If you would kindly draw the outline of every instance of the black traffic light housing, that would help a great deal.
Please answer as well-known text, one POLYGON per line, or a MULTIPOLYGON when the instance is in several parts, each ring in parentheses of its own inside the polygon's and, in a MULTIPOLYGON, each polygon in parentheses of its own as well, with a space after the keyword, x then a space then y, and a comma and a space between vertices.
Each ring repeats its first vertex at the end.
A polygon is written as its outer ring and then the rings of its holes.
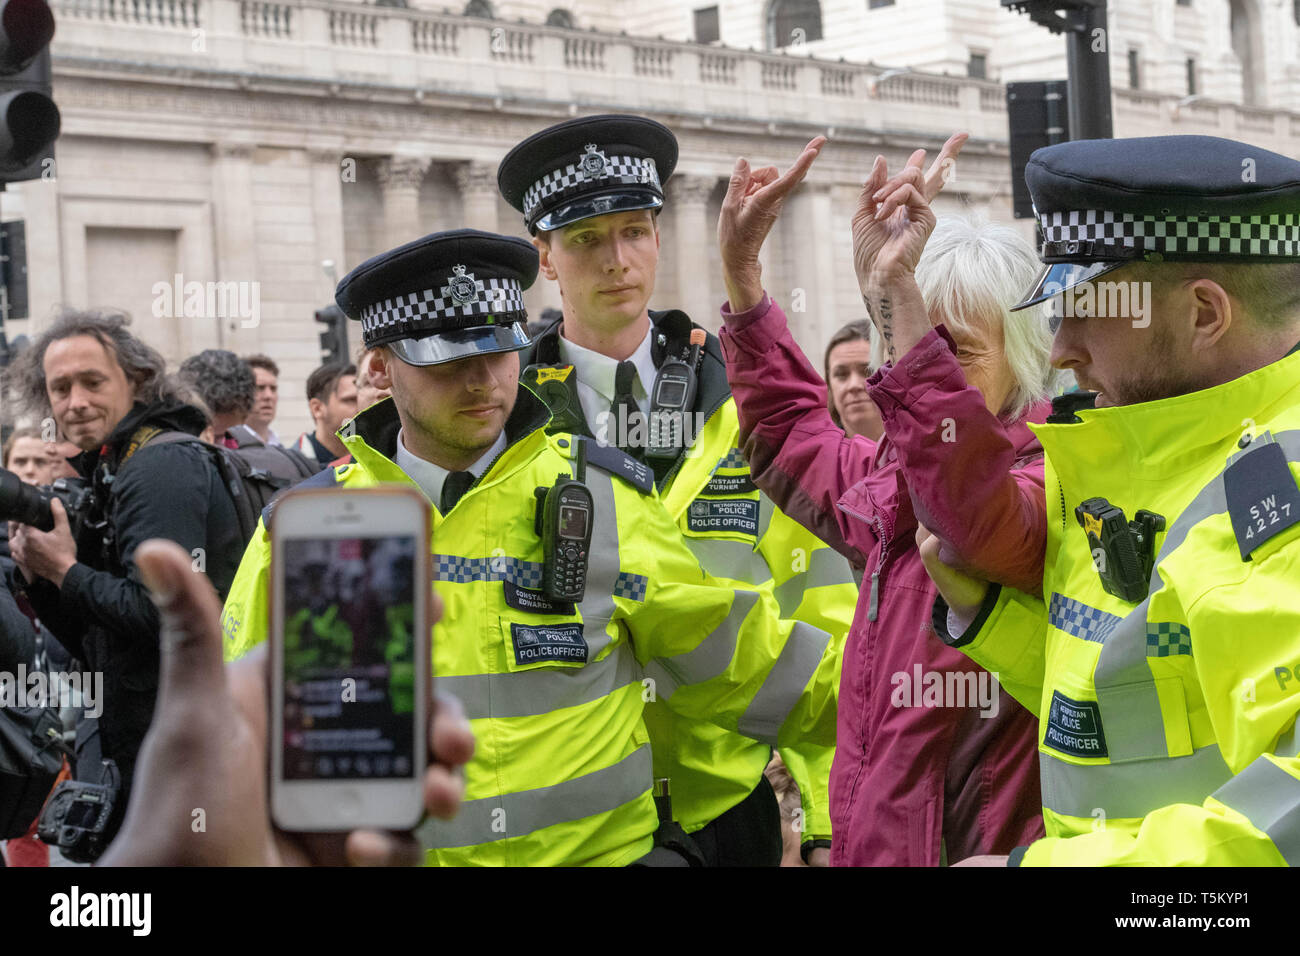
POLYGON ((331 304, 316 311, 314 317, 315 321, 326 326, 319 333, 323 364, 341 363, 346 365, 349 360, 349 352, 347 330, 347 317, 337 305, 331 304))
POLYGON ((0 184, 41 178, 46 160, 53 157, 53 145, 60 132, 60 114, 51 97, 52 83, 49 44, 55 31, 54 16, 45 0, 0 0, 0 184))
POLYGON ((1071 139, 1112 138, 1113 131, 1106 0, 1000 0, 1004 8, 1028 15, 1032 21, 1054 33, 1066 35, 1069 84, 1068 91, 1068 128, 1071 139))

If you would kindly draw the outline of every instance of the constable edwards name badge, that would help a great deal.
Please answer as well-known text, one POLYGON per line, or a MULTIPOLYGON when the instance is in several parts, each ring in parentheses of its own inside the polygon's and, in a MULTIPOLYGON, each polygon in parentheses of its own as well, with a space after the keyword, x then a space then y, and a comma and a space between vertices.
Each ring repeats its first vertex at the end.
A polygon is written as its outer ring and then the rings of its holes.
POLYGON ((1064 754, 1079 757, 1108 757, 1108 752, 1101 723, 1099 705, 1092 701, 1075 701, 1062 695, 1059 691, 1054 691, 1050 708, 1047 726, 1044 733, 1044 744, 1064 754))
POLYGON ((524 665, 549 662, 587 663, 589 647, 583 636, 580 623, 551 626, 527 626, 511 622, 511 629, 517 665, 524 665))

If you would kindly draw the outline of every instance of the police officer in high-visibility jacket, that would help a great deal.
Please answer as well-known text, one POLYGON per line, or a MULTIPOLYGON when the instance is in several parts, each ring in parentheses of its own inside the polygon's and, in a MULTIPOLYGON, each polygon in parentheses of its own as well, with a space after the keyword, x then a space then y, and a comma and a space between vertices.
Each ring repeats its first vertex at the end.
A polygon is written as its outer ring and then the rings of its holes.
MULTIPOLYGON (((461 229, 412 242, 360 265, 341 282, 335 298, 345 313, 361 321, 377 384, 394 394, 355 417, 340 433, 354 461, 327 470, 301 486, 357 488, 392 482, 418 487, 436 506, 433 522, 436 585, 446 609, 432 641, 435 683, 462 700, 478 744, 466 769, 466 799, 456 820, 427 829, 428 862, 443 864, 683 864, 686 857, 654 844, 659 817, 652 793, 651 757, 642 712, 651 693, 693 718, 707 718, 771 742, 806 736, 824 743, 833 739, 835 647, 824 632, 780 627, 770 593, 721 587, 703 573, 658 497, 648 469, 611 448, 587 447, 584 439, 544 431, 550 415, 536 396, 518 385, 517 351, 527 345, 522 292, 537 276, 537 252, 524 240, 461 229), (587 491, 563 507, 542 507, 547 490, 575 474, 587 491)), ((249 545, 223 613, 230 657, 266 638, 269 537, 264 525, 249 545)))
MULTIPOLYGON (((600 115, 564 122, 529 137, 505 156, 497 176, 503 195, 521 213, 540 253, 542 273, 559 284, 564 318, 541 332, 526 359, 525 382, 536 387, 555 415, 551 428, 575 431, 618 446, 653 467, 658 487, 686 542, 706 570, 719 579, 772 591, 786 620, 828 631, 842 645, 856 607, 857 587, 848 561, 781 512, 753 484, 738 445, 739 425, 718 340, 679 310, 650 311, 659 247, 657 216, 679 153, 674 133, 658 122, 636 115, 600 115)), ((647 710, 657 775, 670 779, 675 816, 713 865, 778 865, 782 852, 779 810, 763 773, 771 750, 756 741, 683 717, 657 700, 647 710)), ((780 750, 804 798, 799 827, 805 858, 828 855, 830 831, 828 781, 833 749, 805 742, 780 750)))
POLYGON ((1038 715, 1046 838, 1010 855, 1019 865, 1247 865, 1300 863, 1300 772, 1296 721, 1300 706, 1300 603, 1300 274, 1300 162, 1244 143, 1199 136, 1070 142, 1034 152, 1025 172, 1042 229, 1045 272, 1023 306, 1047 301, 1056 330, 1052 362, 1073 371, 1088 394, 1065 394, 1037 433, 1046 454, 1047 542, 1041 595, 989 587, 940 564, 931 538, 921 550, 951 610, 937 604, 934 625, 1038 715))

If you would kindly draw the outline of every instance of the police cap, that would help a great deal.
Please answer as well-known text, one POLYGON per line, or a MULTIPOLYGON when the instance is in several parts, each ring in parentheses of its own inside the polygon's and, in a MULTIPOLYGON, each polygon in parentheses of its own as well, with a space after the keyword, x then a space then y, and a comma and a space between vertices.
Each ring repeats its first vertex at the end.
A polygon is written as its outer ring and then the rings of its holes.
POLYGON ((1300 261, 1300 162, 1242 142, 1200 135, 1072 141, 1038 149, 1029 158, 1025 175, 1041 230, 1041 260, 1047 265, 1029 294, 1015 309, 1024 308, 1133 261, 1279 263, 1300 261))
POLYGON ((538 273, 538 252, 527 240, 469 229, 434 233, 367 260, 342 279, 336 288, 336 303, 350 319, 361 321, 365 346, 388 344, 399 358, 411 365, 428 366, 481 354, 520 350, 528 346, 523 290, 531 286, 538 273))
POLYGON ((498 169, 498 186, 505 199, 523 214, 530 233, 555 229, 583 219, 615 212, 660 208, 664 201, 663 185, 674 171, 678 156, 678 143, 669 128, 644 116, 614 114, 579 118, 555 125, 526 139, 507 154, 498 169))

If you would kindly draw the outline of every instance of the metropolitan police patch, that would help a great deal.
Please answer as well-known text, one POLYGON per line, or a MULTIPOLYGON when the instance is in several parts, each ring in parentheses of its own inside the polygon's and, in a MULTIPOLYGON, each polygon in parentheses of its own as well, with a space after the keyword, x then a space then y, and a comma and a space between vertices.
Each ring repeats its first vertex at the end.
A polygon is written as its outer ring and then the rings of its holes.
POLYGON ((1068 755, 1078 757, 1109 757, 1101 722, 1099 704, 1094 701, 1076 701, 1066 697, 1058 691, 1053 691, 1047 725, 1044 732, 1043 745, 1068 755))
POLYGON ((511 631, 517 665, 524 665, 553 662, 586 664, 588 660, 589 649, 580 624, 570 624, 550 626, 527 626, 511 622, 511 631))

